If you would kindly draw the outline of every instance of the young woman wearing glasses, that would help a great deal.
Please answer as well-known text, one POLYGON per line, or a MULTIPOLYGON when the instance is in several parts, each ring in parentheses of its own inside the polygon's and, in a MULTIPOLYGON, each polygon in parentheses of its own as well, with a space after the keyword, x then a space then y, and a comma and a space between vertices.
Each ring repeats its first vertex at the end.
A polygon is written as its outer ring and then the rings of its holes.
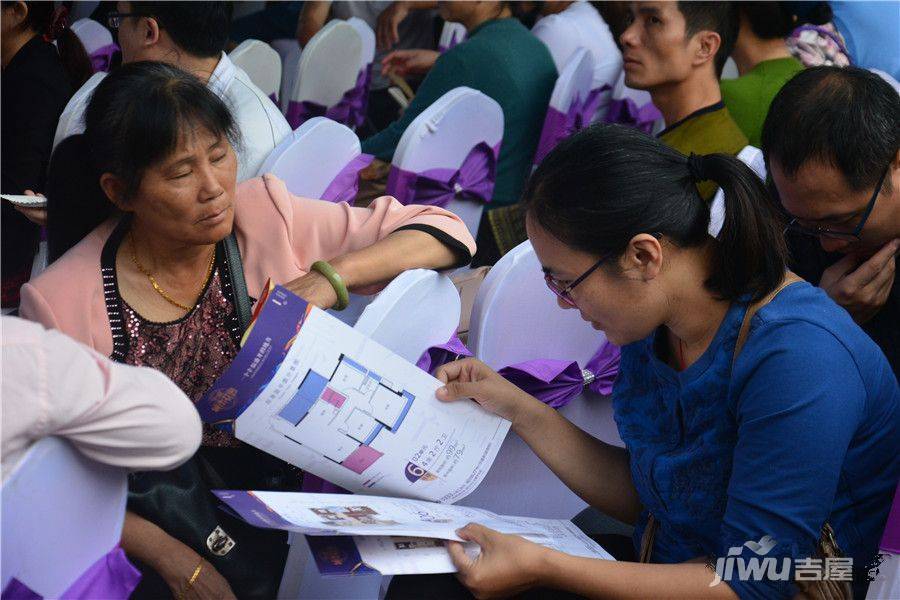
MULTIPOLYGON (((900 390, 880 349, 820 290, 786 273, 783 225, 760 180, 741 162, 727 155, 684 156, 643 133, 615 126, 595 126, 564 141, 543 161, 526 187, 527 229, 549 286, 559 297, 560 307, 573 309, 622 348, 620 373, 613 395, 615 418, 625 449, 596 440, 477 361, 469 359, 446 365, 436 373, 447 385, 437 395, 447 401, 470 397, 504 418, 561 479, 592 506, 635 527, 634 542, 649 564, 576 558, 473 524, 459 534, 481 546, 481 556, 471 560, 457 544, 450 548, 462 581, 478 598, 514 594, 532 587, 548 587, 590 597, 788 598, 797 591, 792 568, 777 580, 785 562, 815 557, 818 543, 833 531, 838 550, 863 572, 876 551, 900 470, 900 390), (697 181, 713 180, 725 193, 726 216, 719 238, 709 236, 710 209, 696 191, 697 181), (751 564, 751 559, 775 558, 778 571, 740 578, 737 568, 718 573, 724 581, 714 585, 718 558, 751 564)), ((393 589, 399 597, 410 584, 399 577, 393 589)), ((852 582, 856 593, 864 595, 865 576, 852 582)))

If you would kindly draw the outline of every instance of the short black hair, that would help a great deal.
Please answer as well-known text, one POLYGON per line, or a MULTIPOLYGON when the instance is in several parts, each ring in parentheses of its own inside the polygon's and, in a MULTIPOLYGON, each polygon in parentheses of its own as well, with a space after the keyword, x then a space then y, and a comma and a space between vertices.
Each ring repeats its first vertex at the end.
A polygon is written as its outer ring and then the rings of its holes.
POLYGON ((900 97, 895 89, 877 74, 861 68, 822 66, 801 71, 785 84, 773 100, 763 126, 761 139, 763 152, 767 165, 775 160, 786 176, 793 176, 808 161, 818 161, 839 168, 851 189, 862 191, 876 185, 884 170, 900 149, 900 97))
POLYGON ((678 10, 684 15, 686 26, 686 36, 691 36, 702 30, 709 30, 717 32, 721 39, 721 44, 716 54, 714 61, 717 76, 721 76, 725 62, 732 52, 737 38, 739 27, 739 21, 736 8, 732 2, 696 1, 677 1, 678 10))
POLYGON ((65 139, 54 149, 48 171, 48 248, 51 261, 59 257, 112 214, 112 205, 98 183, 103 173, 112 173, 124 183, 124 200, 131 200, 137 192, 147 169, 171 156, 188 133, 199 128, 217 137, 224 137, 234 146, 240 146, 240 135, 228 106, 196 77, 170 64, 140 60, 115 69, 101 81, 93 92, 84 115, 85 131, 65 139))
POLYGON ((794 27, 792 16, 782 2, 762 1, 760 2, 741 2, 737 3, 740 16, 747 19, 751 30, 757 37, 766 40, 784 38, 788 36, 794 27))
POLYGON ((228 40, 232 9, 230 2, 194 1, 180 1, 164 2, 131 0, 131 11, 156 19, 160 27, 165 30, 178 46, 191 55, 204 58, 218 57, 224 50, 228 40))

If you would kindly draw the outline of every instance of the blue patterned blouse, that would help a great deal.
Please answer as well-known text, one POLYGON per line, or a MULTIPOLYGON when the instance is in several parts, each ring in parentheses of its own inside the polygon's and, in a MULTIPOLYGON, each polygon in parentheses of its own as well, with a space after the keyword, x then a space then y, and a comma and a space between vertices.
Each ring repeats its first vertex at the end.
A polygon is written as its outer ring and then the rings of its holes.
MULTIPOLYGON (((896 378, 878 346, 824 292, 806 283, 791 284, 752 318, 749 337, 732 370, 733 351, 747 303, 733 303, 706 352, 684 372, 678 372, 659 359, 654 349, 656 334, 623 348, 619 377, 614 390, 615 420, 629 453, 634 482, 645 509, 634 535, 638 545, 651 512, 660 523, 653 551, 653 562, 674 563, 700 557, 727 557, 730 549, 742 559, 774 557, 780 571, 784 558, 811 557, 824 522, 832 526, 843 554, 852 557, 857 569, 873 560, 900 472, 900 395, 896 378), (776 543, 769 551, 752 543, 767 535, 776 543)), ((781 580, 740 581, 736 565, 729 584, 741 598, 788 598, 795 592, 791 583, 781 580)))

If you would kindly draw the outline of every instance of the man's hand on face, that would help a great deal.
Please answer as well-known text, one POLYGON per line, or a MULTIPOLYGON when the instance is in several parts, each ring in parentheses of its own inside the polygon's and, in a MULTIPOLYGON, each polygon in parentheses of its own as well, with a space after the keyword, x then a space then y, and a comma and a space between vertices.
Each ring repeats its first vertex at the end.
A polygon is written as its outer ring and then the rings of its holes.
POLYGON ((848 254, 823 272, 819 286, 836 302, 847 310, 858 324, 862 324, 874 317, 885 303, 890 294, 894 282, 898 250, 900 250, 900 239, 895 239, 885 245, 868 259, 860 263, 858 254, 848 254))

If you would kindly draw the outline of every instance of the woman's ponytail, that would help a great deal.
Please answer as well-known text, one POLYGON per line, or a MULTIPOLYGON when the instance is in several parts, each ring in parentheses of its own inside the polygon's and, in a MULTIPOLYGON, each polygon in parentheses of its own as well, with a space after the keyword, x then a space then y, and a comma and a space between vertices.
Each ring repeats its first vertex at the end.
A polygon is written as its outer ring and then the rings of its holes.
POLYGON ((60 257, 112 214, 114 207, 100 187, 99 180, 100 174, 92 163, 90 146, 84 133, 65 138, 53 152, 49 167, 46 191, 48 202, 48 258, 50 263, 60 257))
POLYGON ((688 170, 693 180, 712 180, 722 189, 724 196, 724 220, 719 236, 713 274, 707 282, 707 286, 725 298, 733 298, 743 293, 750 293, 754 300, 764 297, 782 281, 787 263, 788 252, 779 215, 762 181, 749 167, 737 158, 722 153, 702 156, 691 155, 687 161, 688 170))

